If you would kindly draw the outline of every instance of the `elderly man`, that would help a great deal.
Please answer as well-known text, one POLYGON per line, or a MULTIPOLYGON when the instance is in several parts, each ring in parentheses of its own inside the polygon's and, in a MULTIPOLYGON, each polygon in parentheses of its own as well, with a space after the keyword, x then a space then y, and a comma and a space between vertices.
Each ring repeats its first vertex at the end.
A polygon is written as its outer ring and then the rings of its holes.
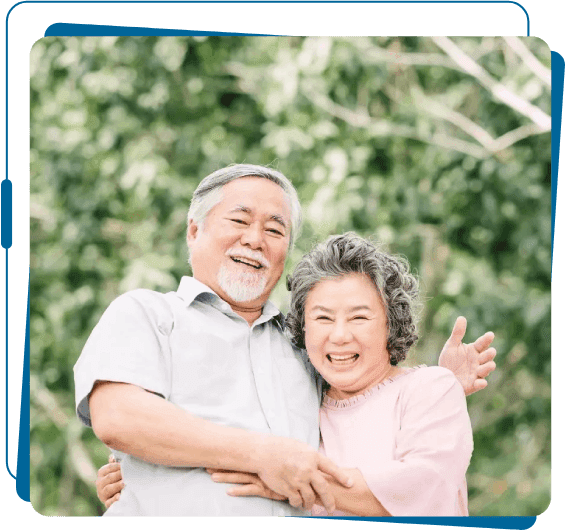
MULTIPOLYGON (((294 188, 283 174, 260 166, 238 165, 222 169, 206 177, 195 191, 189 211, 187 239, 193 276, 183 278, 177 292, 162 294, 142 289, 124 294, 111 304, 90 336, 75 367, 77 414, 106 445, 122 453, 122 473, 127 486, 106 514, 115 515, 303 515, 318 496, 330 513, 336 506, 324 473, 346 486, 350 485, 347 474, 318 452, 320 387, 302 353, 292 347, 283 332, 283 315, 267 300, 283 271, 285 259, 300 225, 300 206, 294 188), (256 473, 274 491, 288 498, 289 502, 253 497, 229 497, 226 485, 213 482, 204 468, 226 469, 256 473)), ((494 367, 490 333, 468 346, 459 344, 464 332, 464 320, 457 325, 442 354, 447 367, 460 364, 462 381, 468 392, 486 386, 484 378, 494 367)))

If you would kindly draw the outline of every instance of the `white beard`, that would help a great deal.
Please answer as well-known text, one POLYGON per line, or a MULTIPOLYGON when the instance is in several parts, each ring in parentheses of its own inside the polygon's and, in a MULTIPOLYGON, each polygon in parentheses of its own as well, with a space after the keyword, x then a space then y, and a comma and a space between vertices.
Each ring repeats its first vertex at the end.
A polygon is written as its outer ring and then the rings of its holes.
MULTIPOLYGON (((222 290, 235 302, 247 302, 259 298, 265 291, 268 279, 267 275, 259 272, 233 270, 231 266, 222 263, 217 277, 218 283, 222 290)), ((234 267, 239 267, 235 264, 234 267)))

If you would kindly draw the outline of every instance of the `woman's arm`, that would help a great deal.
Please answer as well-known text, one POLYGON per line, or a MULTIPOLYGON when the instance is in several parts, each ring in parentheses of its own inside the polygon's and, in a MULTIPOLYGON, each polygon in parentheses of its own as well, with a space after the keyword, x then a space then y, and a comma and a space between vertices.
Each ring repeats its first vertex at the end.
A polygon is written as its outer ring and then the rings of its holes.
MULTIPOLYGON (((328 481, 331 493, 336 501, 336 509, 352 515, 364 517, 383 517, 391 515, 376 498, 367 485, 361 472, 357 469, 344 469, 354 481, 354 486, 350 488, 345 488, 327 474, 326 478, 328 481)), ((286 499, 272 491, 258 476, 254 474, 217 470, 207 470, 211 473, 211 477, 215 482, 232 484, 235 486, 227 491, 228 495, 241 497, 246 496, 258 496, 278 500, 286 499)), ((313 515, 319 515, 315 512, 320 511, 320 515, 324 513, 321 500, 316 497, 313 515)), ((305 509, 312 509, 313 505, 305 505, 305 509)))
POLYGON ((413 374, 402 394, 399 405, 401 409, 400 428, 395 436, 394 458, 379 465, 378 469, 362 470, 368 486, 384 507, 394 516, 449 516, 466 515, 466 501, 465 476, 473 449, 472 430, 463 391, 451 372, 441 367, 421 368, 413 374))
MULTIPOLYGON (((352 515, 364 517, 386 517, 391 515, 382 505, 369 488, 360 470, 358 469, 346 469, 355 482, 353 488, 345 488, 329 477, 327 477, 330 485, 330 489, 336 501, 336 509, 352 515)), ((321 506, 321 502, 317 501, 317 504, 321 506)), ((316 515, 315 510, 312 514, 316 515)))

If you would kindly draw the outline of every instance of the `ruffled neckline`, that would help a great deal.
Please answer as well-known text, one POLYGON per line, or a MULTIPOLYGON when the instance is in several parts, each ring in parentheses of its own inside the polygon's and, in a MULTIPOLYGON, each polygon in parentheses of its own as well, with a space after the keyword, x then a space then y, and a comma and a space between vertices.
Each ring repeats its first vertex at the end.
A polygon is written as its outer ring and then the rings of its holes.
POLYGON ((384 380, 360 394, 347 399, 337 400, 327 396, 325 393, 322 404, 325 407, 338 408, 338 409, 351 407, 364 402, 371 396, 378 392, 384 387, 421 368, 427 367, 427 365, 423 364, 417 366, 406 368, 401 372, 384 380))

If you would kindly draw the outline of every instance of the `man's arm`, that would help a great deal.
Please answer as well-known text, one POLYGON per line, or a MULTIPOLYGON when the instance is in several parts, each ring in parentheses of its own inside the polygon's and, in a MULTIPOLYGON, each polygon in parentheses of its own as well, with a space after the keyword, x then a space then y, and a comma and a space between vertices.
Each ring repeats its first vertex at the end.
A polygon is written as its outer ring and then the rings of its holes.
POLYGON ((323 473, 329 474, 346 487, 350 482, 349 476, 328 459, 306 444, 295 440, 252 432, 216 424, 192 415, 158 396, 133 385, 122 383, 98 382, 90 395, 89 402, 92 425, 95 434, 108 446, 146 461, 163 465, 182 467, 202 467, 230 469, 255 473, 274 491, 288 498, 292 506, 302 506, 318 495, 328 510, 333 511, 335 503, 323 473))
POLYGON ((107 446, 152 463, 171 466, 188 467, 212 466, 218 460, 235 469, 244 470, 247 465, 256 469, 258 454, 245 449, 245 442, 250 447, 259 445, 252 434, 241 430, 220 426, 191 415, 169 402, 134 385, 121 383, 99 382, 95 386, 89 398, 92 426, 97 437, 107 446))
POLYGON ((462 343, 466 330, 467 320, 461 316, 456 321, 453 330, 440 355, 438 365, 451 370, 455 375, 463 387, 466 396, 485 388, 488 384, 485 378, 495 369, 496 365, 493 360, 496 354, 496 350, 490 346, 495 337, 491 331, 484 334, 471 344, 462 343))

